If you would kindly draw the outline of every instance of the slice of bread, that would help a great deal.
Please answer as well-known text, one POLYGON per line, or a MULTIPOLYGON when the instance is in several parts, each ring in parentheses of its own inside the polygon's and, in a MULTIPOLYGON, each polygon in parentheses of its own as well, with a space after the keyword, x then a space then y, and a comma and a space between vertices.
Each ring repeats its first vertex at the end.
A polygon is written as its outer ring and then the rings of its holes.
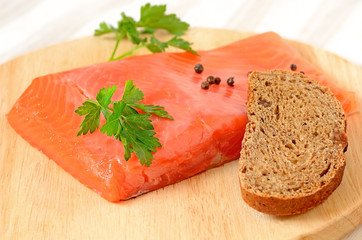
POLYGON ((261 212, 273 215, 291 215, 301 213, 321 203, 328 198, 341 182, 346 161, 343 154, 347 147, 346 124, 346 116, 340 103, 329 89, 320 85, 315 81, 302 74, 288 71, 275 70, 263 72, 254 72, 249 75, 248 98, 247 106, 248 110, 248 121, 242 145, 241 156, 239 162, 239 174, 242 197, 248 205, 261 212))

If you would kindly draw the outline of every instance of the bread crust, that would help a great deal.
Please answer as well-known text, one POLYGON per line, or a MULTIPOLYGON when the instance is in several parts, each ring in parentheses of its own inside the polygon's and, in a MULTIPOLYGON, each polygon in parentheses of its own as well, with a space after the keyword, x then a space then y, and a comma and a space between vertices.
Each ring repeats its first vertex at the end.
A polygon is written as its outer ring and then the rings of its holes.
MULTIPOLYGON (((343 154, 339 155, 340 159, 338 159, 339 165, 333 167, 335 168, 334 175, 325 185, 321 187, 311 194, 292 197, 279 197, 253 191, 250 187, 243 183, 242 178, 243 171, 241 162, 246 158, 241 150, 241 154, 239 164, 239 173, 241 193, 244 200, 249 206, 260 212, 271 215, 293 215, 302 213, 320 204, 326 200, 341 183, 346 164, 346 160, 343 154)), ((345 121, 343 132, 340 132, 335 138, 336 144, 341 144, 346 151, 348 143, 347 139, 346 130, 347 122, 345 121)), ((280 74, 291 74, 287 71, 277 70, 272 70, 265 73, 280 74)), ((249 92, 248 94, 249 100, 253 95, 253 87, 250 83, 248 87, 249 92)), ((299 73, 299 76, 307 77, 299 73)), ((249 110, 249 102, 247 103, 248 108, 249 110)), ((249 77, 249 79, 253 73, 252 72, 249 77)), ((246 128, 248 129, 249 122, 246 128)), ((297 72, 292 74, 298 74, 297 72)))
POLYGON ((273 215, 293 215, 297 214, 302 213, 320 204, 326 200, 340 184, 342 179, 344 170, 346 163, 344 156, 343 157, 343 165, 338 168, 335 175, 331 180, 329 184, 325 185, 316 192, 311 195, 293 198, 282 198, 267 196, 263 196, 253 193, 249 191, 240 184, 242 196, 245 202, 251 207, 257 210, 266 214, 273 215))

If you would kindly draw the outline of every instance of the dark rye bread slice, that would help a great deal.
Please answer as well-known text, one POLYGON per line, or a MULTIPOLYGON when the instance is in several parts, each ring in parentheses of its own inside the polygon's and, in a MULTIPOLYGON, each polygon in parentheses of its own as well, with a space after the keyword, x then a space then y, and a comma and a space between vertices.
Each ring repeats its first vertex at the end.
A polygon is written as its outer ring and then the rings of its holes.
POLYGON ((263 72, 254 72, 249 76, 248 97, 248 122, 244 136, 239 164, 239 174, 242 197, 248 205, 261 212, 273 215, 289 215, 301 213, 323 202, 338 186, 341 182, 346 161, 343 152, 347 146, 346 125, 346 118, 342 106, 329 89, 320 85, 315 81, 302 74, 285 71, 274 70, 263 72))

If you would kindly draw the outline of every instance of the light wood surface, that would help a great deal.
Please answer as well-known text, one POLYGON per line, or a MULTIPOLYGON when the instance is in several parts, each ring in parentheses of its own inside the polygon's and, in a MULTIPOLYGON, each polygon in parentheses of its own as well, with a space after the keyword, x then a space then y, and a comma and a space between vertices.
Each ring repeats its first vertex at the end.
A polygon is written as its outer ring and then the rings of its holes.
MULTIPOLYGON (((48 47, 15 59, 0 66, 0 213, 0 235, 7 239, 302 239, 339 239, 362 223, 362 147, 360 142, 362 138, 362 113, 352 114, 348 119, 349 148, 346 154, 347 164, 344 177, 341 185, 326 202, 305 214, 288 217, 276 217, 264 215, 253 210, 242 201, 238 181, 236 161, 200 174, 181 182, 127 201, 116 204, 107 202, 98 195, 85 187, 37 150, 33 148, 18 135, 8 124, 5 115, 33 78, 40 75, 106 61, 113 47, 114 41, 111 37, 98 38, 90 37, 48 47)), ((359 110, 362 111, 362 70, 349 62, 323 50, 294 42, 293 45, 307 58, 319 66, 343 86, 356 92, 359 110)), ((210 49, 245 37, 251 34, 241 32, 211 29, 191 29, 186 38, 193 42, 196 49, 210 49)), ((121 52, 132 46, 125 40, 121 45, 121 52)), ((140 51, 135 54, 142 54, 147 51, 140 51)))

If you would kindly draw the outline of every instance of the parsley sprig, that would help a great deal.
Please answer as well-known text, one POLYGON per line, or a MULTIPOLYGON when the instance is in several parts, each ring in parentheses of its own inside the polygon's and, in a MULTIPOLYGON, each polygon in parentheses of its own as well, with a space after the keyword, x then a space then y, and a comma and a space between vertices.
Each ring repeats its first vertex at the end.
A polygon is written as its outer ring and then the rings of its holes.
POLYGON ((124 157, 126 161, 131 157, 131 153, 134 152, 142 165, 150 166, 152 162, 153 156, 152 152, 156 152, 156 148, 161 146, 159 139, 153 136, 156 134, 150 118, 151 114, 174 120, 162 106, 146 105, 140 103, 144 96, 143 92, 134 85, 132 79, 126 82, 122 99, 118 101, 110 101, 118 86, 115 86, 100 89, 96 96, 96 101, 89 99, 84 102, 75 112, 81 116, 85 116, 80 126, 80 129, 77 135, 84 135, 89 132, 92 133, 99 128, 100 122, 100 115, 103 114, 106 120, 105 124, 101 127, 100 131, 108 136, 112 136, 116 139, 122 142, 124 149, 124 157), (136 109, 138 109, 146 113, 139 113, 136 109), (113 107, 109 106, 113 104, 113 107))
POLYGON ((117 28, 104 22, 100 23, 99 29, 95 30, 94 35, 97 36, 110 33, 114 33, 116 37, 116 43, 109 61, 121 59, 133 54, 138 49, 145 47, 153 53, 162 52, 170 46, 182 49, 197 55, 199 54, 191 48, 191 43, 179 37, 189 28, 189 24, 180 20, 175 14, 166 14, 166 5, 152 5, 148 3, 141 7, 141 13, 139 21, 134 20, 132 17, 128 16, 123 12, 121 14, 122 19, 118 21, 117 28), (136 46, 122 55, 115 57, 120 41, 124 38, 128 38, 136 46), (155 37, 154 33, 156 29, 163 29, 174 35, 169 41, 161 41, 155 37))

